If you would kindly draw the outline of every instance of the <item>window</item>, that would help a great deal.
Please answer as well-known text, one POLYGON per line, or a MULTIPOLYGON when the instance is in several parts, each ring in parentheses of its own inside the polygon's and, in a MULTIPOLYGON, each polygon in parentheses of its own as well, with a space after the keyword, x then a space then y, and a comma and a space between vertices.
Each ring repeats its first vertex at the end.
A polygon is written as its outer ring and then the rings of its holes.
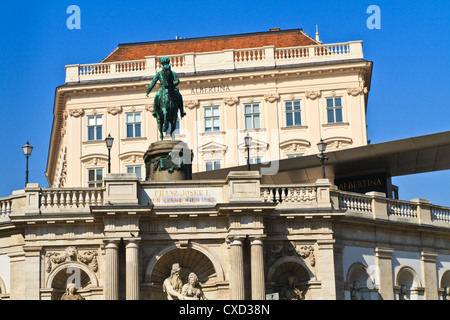
POLYGON ((328 123, 341 123, 343 122, 342 99, 341 97, 337 97, 333 98, 328 98, 326 99, 327 109, 327 113, 328 123))
POLYGON ((88 187, 102 187, 103 185, 103 169, 88 169, 88 187))
POLYGON ((127 166, 126 169, 127 169, 127 173, 135 173, 137 177, 141 180, 142 180, 142 166, 127 166))
POLYGON ((288 154, 287 157, 288 159, 302 157, 305 155, 302 153, 298 153, 300 154, 288 154))
POLYGON ((88 124, 87 122, 88 128, 88 141, 103 140, 102 136, 103 118, 100 114, 95 116, 88 116, 87 118, 88 124))
POLYGON ((206 167, 206 171, 216 170, 221 169, 221 161, 219 160, 215 160, 213 161, 206 161, 205 166, 206 167))
POLYGON ((245 125, 245 129, 259 129, 260 127, 260 107, 258 103, 254 104, 245 104, 244 107, 245 125))
POLYGON ((286 122, 286 126, 290 127, 291 126, 300 126, 302 125, 301 120, 301 103, 300 99, 295 101, 287 101, 285 102, 286 122))
POLYGON ((140 112, 136 113, 127 113, 126 116, 126 126, 127 138, 134 138, 141 137, 141 127, 142 117, 140 112))
POLYGON ((220 111, 218 106, 215 106, 211 107, 205 107, 204 110, 204 114, 205 132, 220 131, 220 111))
POLYGON ((252 164, 260 164, 262 162, 262 158, 261 157, 257 157, 255 158, 250 158, 250 159, 249 163, 252 164))

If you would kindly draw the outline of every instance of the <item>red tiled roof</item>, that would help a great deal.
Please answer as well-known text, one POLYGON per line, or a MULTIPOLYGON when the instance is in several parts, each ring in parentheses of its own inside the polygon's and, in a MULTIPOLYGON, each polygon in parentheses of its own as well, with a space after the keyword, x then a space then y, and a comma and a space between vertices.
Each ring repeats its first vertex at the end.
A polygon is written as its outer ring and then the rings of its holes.
POLYGON ((232 35, 209 37, 160 41, 140 43, 121 44, 109 55, 101 62, 109 62, 139 60, 143 60, 147 56, 158 56, 173 55, 194 52, 202 52, 219 51, 227 49, 236 49, 255 48, 272 45, 279 48, 284 47, 289 47, 313 45, 319 44, 316 41, 307 35, 300 29, 282 30, 276 29, 273 31, 232 35))

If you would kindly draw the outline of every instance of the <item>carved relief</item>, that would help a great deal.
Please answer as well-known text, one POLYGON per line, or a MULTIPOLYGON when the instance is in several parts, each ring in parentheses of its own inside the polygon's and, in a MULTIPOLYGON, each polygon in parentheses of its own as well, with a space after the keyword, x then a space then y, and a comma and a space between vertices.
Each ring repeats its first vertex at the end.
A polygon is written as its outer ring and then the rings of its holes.
POLYGON ((98 263, 97 259, 98 253, 95 251, 86 251, 79 254, 77 248, 73 246, 70 246, 65 249, 64 253, 52 252, 47 252, 45 258, 46 256, 46 270, 49 274, 54 268, 54 267, 62 264, 68 262, 74 262, 78 261, 86 265, 91 267, 94 272, 98 272, 98 263))
POLYGON ((149 112, 153 112, 154 108, 154 104, 152 103, 151 104, 147 104, 145 107, 145 110, 149 112))
POLYGON ((109 107, 107 108, 107 112, 112 115, 116 115, 122 112, 123 108, 120 106, 115 106, 113 107, 109 107))
POLYGON ((311 266, 314 267, 316 262, 313 246, 309 245, 302 245, 297 248, 290 242, 285 242, 284 245, 273 246, 269 246, 265 247, 265 265, 268 267, 272 265, 276 260, 285 256, 299 256, 303 259, 308 261, 311 266))
POLYGON ((268 94, 264 96, 265 101, 272 103, 278 100, 280 96, 279 95, 278 93, 271 93, 273 94, 268 94))
POLYGON ((76 118, 80 117, 84 115, 84 110, 82 109, 72 109, 68 111, 69 115, 76 118))
POLYGON ((189 101, 186 101, 184 104, 185 107, 189 109, 193 109, 198 107, 199 105, 199 101, 197 100, 193 100, 189 101))
POLYGON ((224 103, 229 106, 233 106, 237 104, 238 102, 238 98, 234 97, 228 97, 223 99, 224 103))
POLYGON ((356 96, 360 95, 363 91, 363 88, 361 87, 356 87, 358 88, 353 88, 347 89, 347 94, 352 96, 356 96))
POLYGON ((314 100, 321 96, 321 92, 319 91, 307 91, 305 94, 306 98, 313 100, 314 100))

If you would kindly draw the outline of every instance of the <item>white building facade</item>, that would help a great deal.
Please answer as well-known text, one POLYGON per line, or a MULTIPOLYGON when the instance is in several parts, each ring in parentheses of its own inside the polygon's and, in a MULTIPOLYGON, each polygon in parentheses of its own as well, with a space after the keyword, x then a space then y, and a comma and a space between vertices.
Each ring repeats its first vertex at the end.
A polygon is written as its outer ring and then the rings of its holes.
POLYGON ((248 134, 253 137, 250 153, 251 163, 275 161, 317 154, 316 144, 322 139, 328 144, 328 151, 338 152, 368 145, 365 119, 372 63, 364 60, 361 41, 325 45, 298 30, 273 30, 262 33, 121 45, 99 64, 66 66, 66 84, 56 89, 53 126, 46 174, 51 188, 31 183, 24 189, 0 199, 0 300, 60 300, 68 283, 74 283, 79 294, 86 300, 167 300, 163 285, 175 263, 181 267, 181 280, 185 285, 191 272, 197 274, 204 296, 210 300, 263 300, 267 297, 289 298, 289 279, 295 277, 295 285, 304 300, 342 300, 355 299, 376 300, 433 300, 448 299, 446 288, 450 286, 450 210, 420 198, 409 201, 393 199, 380 192, 356 193, 339 190, 332 179, 322 178, 308 183, 272 184, 262 183, 264 172, 238 170, 247 161, 244 137, 248 134), (146 89, 159 66, 159 59, 166 55, 171 57, 172 67, 180 77, 186 115, 180 122, 176 138, 185 141, 194 152, 193 172, 230 168, 225 178, 178 181, 146 181, 143 156, 149 145, 158 140, 156 122, 151 116, 154 93, 146 98, 146 89), (104 140, 109 134, 115 139, 111 153, 111 173, 107 173, 108 153, 104 140))

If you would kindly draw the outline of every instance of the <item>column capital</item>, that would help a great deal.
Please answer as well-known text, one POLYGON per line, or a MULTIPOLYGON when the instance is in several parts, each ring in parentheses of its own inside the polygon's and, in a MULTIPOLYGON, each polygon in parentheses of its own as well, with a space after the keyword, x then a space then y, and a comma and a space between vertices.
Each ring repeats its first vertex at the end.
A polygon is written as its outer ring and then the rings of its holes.
POLYGON ((261 235, 259 236, 249 236, 249 238, 251 245, 263 245, 263 240, 264 240, 266 236, 265 235, 261 235))
POLYGON ((236 245, 242 246, 244 241, 246 237, 244 236, 228 236, 226 241, 231 245, 231 246, 236 245))
POLYGON ((438 253, 434 252, 431 252, 421 251, 421 260, 425 262, 436 262, 436 258, 437 260, 438 253))
POLYGON ((139 237, 135 237, 131 238, 124 238, 123 240, 125 244, 126 249, 127 247, 138 246, 138 244, 141 242, 141 238, 139 237))
POLYGON ((393 254, 394 250, 393 248, 386 248, 378 247, 376 248, 375 249, 376 257, 378 258, 391 259, 393 254))
POLYGON ((120 244, 120 239, 118 238, 107 238, 103 239, 103 241, 105 244, 105 248, 118 248, 119 242, 120 244))

